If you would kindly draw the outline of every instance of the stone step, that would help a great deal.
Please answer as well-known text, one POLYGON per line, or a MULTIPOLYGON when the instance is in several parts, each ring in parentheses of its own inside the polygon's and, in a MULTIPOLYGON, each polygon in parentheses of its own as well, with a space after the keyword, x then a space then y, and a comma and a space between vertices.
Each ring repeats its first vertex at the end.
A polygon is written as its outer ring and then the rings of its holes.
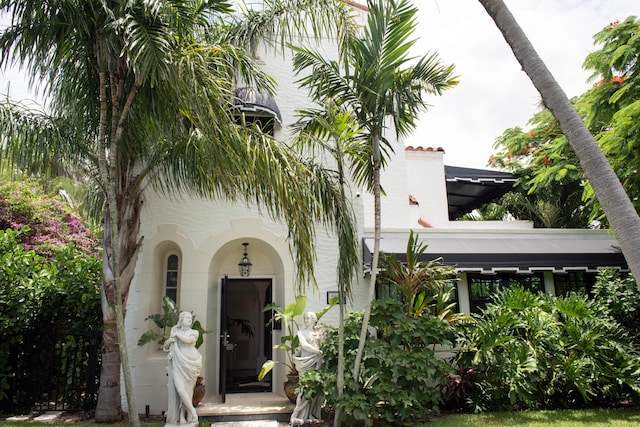
POLYGON ((279 425, 278 421, 270 420, 254 420, 252 421, 245 421, 215 422, 211 424, 211 427, 278 427, 279 425))

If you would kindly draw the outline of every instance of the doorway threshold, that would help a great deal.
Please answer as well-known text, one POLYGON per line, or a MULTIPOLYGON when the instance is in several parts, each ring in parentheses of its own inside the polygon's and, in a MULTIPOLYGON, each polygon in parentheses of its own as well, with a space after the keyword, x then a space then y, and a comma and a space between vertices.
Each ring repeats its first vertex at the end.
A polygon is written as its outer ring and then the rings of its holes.
POLYGON ((226 394, 226 403, 219 403, 220 397, 214 396, 201 402, 196 408, 199 417, 207 420, 211 422, 220 422, 265 420, 288 421, 295 407, 287 398, 274 393, 262 393, 248 393, 226 394))

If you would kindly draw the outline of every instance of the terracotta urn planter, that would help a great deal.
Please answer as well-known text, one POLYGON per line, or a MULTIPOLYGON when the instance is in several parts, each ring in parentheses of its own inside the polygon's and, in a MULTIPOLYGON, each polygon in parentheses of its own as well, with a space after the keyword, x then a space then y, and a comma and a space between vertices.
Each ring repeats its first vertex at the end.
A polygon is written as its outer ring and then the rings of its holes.
POLYGON ((192 399, 192 403, 194 407, 197 407, 203 398, 206 392, 204 382, 204 378, 200 376, 198 376, 196 381, 196 385, 195 385, 192 399))
POLYGON ((299 378, 298 374, 287 374, 287 381, 283 383, 284 389, 285 394, 292 403, 296 403, 296 397, 295 390, 298 384, 299 378))

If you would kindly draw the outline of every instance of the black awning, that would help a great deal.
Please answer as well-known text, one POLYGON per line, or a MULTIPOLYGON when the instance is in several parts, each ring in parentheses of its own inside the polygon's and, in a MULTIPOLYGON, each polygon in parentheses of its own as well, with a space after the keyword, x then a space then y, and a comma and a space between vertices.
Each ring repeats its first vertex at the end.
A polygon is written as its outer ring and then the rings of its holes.
POLYGON ((517 178, 513 174, 499 171, 467 168, 445 165, 445 175, 448 203, 449 219, 453 220, 475 209, 500 197, 511 190, 517 178))
POLYGON ((266 116, 273 117, 280 126, 282 123, 282 117, 276 101, 270 96, 259 93, 255 88, 248 87, 236 88, 232 98, 232 106, 239 111, 256 116, 266 116))
MULTIPOLYGON (((604 234, 581 237, 571 237, 555 236, 551 234, 507 237, 493 237, 488 233, 480 237, 468 238, 442 235, 432 238, 422 236, 420 240, 428 245, 424 255, 425 261, 441 257, 445 265, 451 265, 460 271, 496 272, 501 271, 527 272, 540 271, 567 272, 572 271, 596 271, 603 268, 615 268, 621 270, 628 270, 627 264, 616 239, 604 234)), ((381 253, 394 254, 401 260, 406 260, 406 249, 407 239, 395 238, 381 238, 381 253)), ((373 238, 363 238, 363 260, 366 272, 370 269, 373 247, 373 238)))

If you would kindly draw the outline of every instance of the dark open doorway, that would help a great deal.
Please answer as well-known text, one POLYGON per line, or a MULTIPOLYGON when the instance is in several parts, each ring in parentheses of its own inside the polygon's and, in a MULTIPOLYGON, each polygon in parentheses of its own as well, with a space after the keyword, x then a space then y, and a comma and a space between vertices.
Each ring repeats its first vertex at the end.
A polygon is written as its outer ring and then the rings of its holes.
POLYGON ((272 313, 262 311, 265 305, 272 301, 272 279, 234 279, 228 278, 222 302, 226 306, 226 310, 221 310, 222 314, 226 311, 226 321, 229 336, 228 343, 222 351, 221 357, 225 357, 226 373, 224 373, 227 393, 262 392, 271 392, 272 388, 270 376, 262 381, 258 381, 257 377, 263 363, 268 359, 272 359, 272 340, 271 327, 265 327, 272 313))

